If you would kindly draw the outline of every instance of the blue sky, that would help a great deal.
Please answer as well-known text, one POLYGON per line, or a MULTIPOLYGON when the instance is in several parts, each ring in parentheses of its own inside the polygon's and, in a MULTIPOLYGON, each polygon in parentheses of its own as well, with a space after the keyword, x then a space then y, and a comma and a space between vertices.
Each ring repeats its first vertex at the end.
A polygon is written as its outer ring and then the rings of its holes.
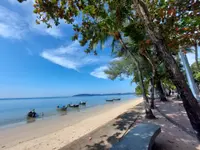
POLYGON ((121 81, 118 80, 114 81, 109 80, 102 70, 107 69, 107 65, 112 59, 109 47, 108 45, 103 51, 99 51, 99 55, 95 56, 92 54, 87 55, 83 52, 84 48, 79 46, 78 42, 72 42, 70 37, 74 34, 71 26, 63 23, 58 27, 54 27, 51 29, 47 29, 45 25, 36 25, 32 5, 32 0, 20 4, 15 0, 0 0, 0 44, 1 48, 0 53, 0 98, 7 97, 27 97, 50 96, 66 96, 81 93, 102 93, 125 92, 133 92, 135 85, 131 85, 128 79, 121 81))

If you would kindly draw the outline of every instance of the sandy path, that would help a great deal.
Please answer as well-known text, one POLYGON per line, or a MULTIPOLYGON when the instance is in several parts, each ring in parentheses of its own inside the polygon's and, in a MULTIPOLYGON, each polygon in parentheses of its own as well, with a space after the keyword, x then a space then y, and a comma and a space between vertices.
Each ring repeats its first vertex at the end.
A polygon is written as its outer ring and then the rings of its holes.
MULTIPOLYGON (((140 97, 139 99, 131 101, 124 103, 100 113, 94 116, 90 117, 72 125, 62 128, 62 129, 52 133, 24 142, 21 142, 14 146, 7 149, 14 150, 36 150, 34 149, 41 150, 47 150, 58 149, 81 137, 96 129, 105 124, 119 115, 125 112, 129 109, 143 101, 140 97)), ((19 134, 29 131, 22 130, 24 131, 19 131, 18 135, 19 134)), ((5 149, 7 148, 3 146, 0 148, 5 149)), ((44 126, 41 128, 45 130, 44 126)), ((37 130, 38 132, 41 130, 37 130)))

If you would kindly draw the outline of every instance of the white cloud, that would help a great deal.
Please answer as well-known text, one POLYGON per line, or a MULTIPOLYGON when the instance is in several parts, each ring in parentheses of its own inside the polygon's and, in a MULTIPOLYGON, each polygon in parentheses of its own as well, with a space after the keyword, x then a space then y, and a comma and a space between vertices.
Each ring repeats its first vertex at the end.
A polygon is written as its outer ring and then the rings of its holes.
POLYGON ((38 25, 38 24, 35 23, 36 17, 33 13, 31 20, 29 17, 30 22, 29 20, 30 24, 29 23, 30 27, 30 30, 34 32, 35 31, 40 34, 53 36, 54 37, 59 38, 57 37, 62 37, 63 35, 59 27, 56 27, 56 26, 52 24, 52 28, 47 28, 47 27, 46 25, 42 23, 38 25))
POLYGON ((16 6, 16 8, 19 8, 21 13, 16 12, 9 9, 5 7, 1 6, 0 7, 0 36, 1 36, 5 38, 18 39, 22 39, 29 32, 31 32, 43 35, 49 35, 58 38, 58 37, 62 37, 63 35, 60 28, 55 26, 55 25, 51 28, 46 28, 48 27, 44 24, 37 25, 35 21, 36 20, 36 16, 37 15, 33 14, 33 1, 31 0, 25 2, 21 4, 15 0, 9 0, 10 4, 12 4, 16 6), (24 13, 23 14, 23 15, 20 14, 24 13))
POLYGON ((20 39, 26 34, 28 25, 22 18, 19 14, 13 12, 4 7, 0 6, 0 36, 5 37, 3 38, 20 39))
POLYGON ((42 57, 54 63, 66 68, 77 70, 82 67, 88 65, 100 63, 107 62, 109 61, 109 58, 106 56, 95 56, 92 54, 86 54, 84 51, 83 47, 80 46, 77 40, 71 44, 67 46, 63 46, 56 49, 45 50, 39 55, 42 57))
MULTIPOLYGON (((106 72, 103 72, 109 68, 108 65, 103 65, 105 66, 101 66, 95 69, 93 70, 95 71, 93 71, 89 74, 95 77, 104 79, 108 79, 108 76, 104 73, 106 72)), ((122 60, 122 57, 117 57, 112 59, 108 62, 118 61, 122 60)), ((128 77, 124 77, 125 79, 128 77)))
POLYGON ((108 70, 108 66, 102 66, 98 68, 97 68, 89 74, 95 77, 104 79, 108 79, 108 77, 104 72, 107 68, 108 70))

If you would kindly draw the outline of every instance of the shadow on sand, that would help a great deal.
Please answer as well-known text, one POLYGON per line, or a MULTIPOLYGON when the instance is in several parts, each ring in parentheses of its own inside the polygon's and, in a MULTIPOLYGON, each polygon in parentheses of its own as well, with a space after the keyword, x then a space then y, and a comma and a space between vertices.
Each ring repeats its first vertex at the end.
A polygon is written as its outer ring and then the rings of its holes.
POLYGON ((143 109, 143 107, 141 104, 136 106, 135 105, 134 109, 131 109, 125 113, 119 116, 105 125, 86 135, 66 146, 60 149, 63 150, 106 150, 110 148, 114 144, 119 141, 119 140, 127 131, 134 123, 138 117, 139 111, 143 109))
MULTIPOLYGON (((154 123, 160 126, 162 131, 158 136, 156 139, 155 143, 157 143, 153 146, 153 150, 186 150, 190 149, 192 150, 196 150, 199 145, 199 143, 195 138, 190 136, 190 135, 183 131, 175 125, 171 123, 164 117, 158 112, 154 109, 154 113, 158 119, 154 120, 150 120, 144 119, 144 114, 141 113, 141 110, 143 110, 143 108, 142 104, 137 105, 137 106, 123 114, 119 116, 105 125, 86 135, 64 147, 60 150, 109 150, 112 146, 114 144, 121 140, 126 133, 127 133, 128 129, 132 128, 135 124, 137 124, 141 122, 146 123, 154 123)), ((177 111, 173 113, 177 114, 177 111)))

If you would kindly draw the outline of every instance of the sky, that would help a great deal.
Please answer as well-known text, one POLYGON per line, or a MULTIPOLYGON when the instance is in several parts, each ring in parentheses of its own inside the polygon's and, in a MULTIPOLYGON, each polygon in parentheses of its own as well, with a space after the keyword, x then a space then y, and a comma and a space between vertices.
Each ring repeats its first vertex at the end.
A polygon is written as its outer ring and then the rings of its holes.
POLYGON ((35 21, 36 17, 33 13, 33 0, 29 0, 21 4, 16 1, 18 0, 0 0, 0 90, 0 98, 28 97, 67 96, 83 93, 107 93, 130 92, 134 92, 135 84, 130 85, 130 79, 126 79, 122 81, 118 80, 113 81, 107 78, 104 72, 109 62, 113 60, 109 46, 107 46, 102 50, 98 50, 99 54, 97 57, 92 54, 84 54, 84 47, 81 47, 77 41, 71 41, 71 37, 73 34, 72 26, 62 22, 58 27, 52 26, 54 27, 48 30, 44 24, 36 25, 35 21))

